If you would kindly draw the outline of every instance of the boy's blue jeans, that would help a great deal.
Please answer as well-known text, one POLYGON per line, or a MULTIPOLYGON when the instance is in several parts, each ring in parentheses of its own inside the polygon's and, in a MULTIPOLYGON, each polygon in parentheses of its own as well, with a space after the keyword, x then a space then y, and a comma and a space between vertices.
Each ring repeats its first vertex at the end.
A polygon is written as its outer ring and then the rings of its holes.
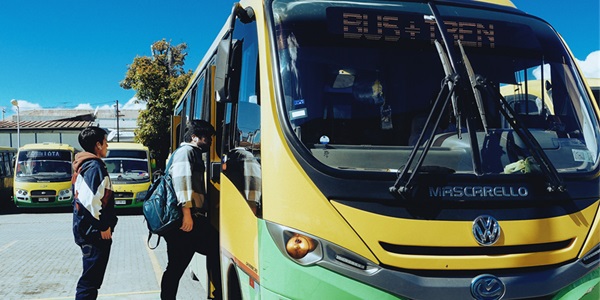
POLYGON ((80 245, 82 253, 83 271, 76 288, 76 299, 96 299, 98 295, 98 289, 101 287, 108 262, 112 240, 99 240, 92 243, 85 243, 80 245))

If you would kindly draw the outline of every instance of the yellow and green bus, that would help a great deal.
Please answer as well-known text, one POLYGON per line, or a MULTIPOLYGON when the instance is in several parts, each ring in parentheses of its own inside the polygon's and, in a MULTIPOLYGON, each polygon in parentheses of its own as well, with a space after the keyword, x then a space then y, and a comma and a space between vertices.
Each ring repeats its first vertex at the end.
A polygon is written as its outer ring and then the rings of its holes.
MULTIPOLYGON (((580 299, 597 299, 600 255, 600 166, 600 112, 574 58, 556 31, 544 20, 520 11, 507 0, 465 1, 374 1, 244 0, 233 5, 232 14, 206 54, 176 106, 172 123, 173 149, 181 142, 187 121, 200 118, 211 122, 218 131, 211 150, 206 155, 206 183, 210 208, 208 216, 219 231, 219 241, 205 241, 220 249, 220 267, 210 267, 207 278, 222 286, 224 299, 580 299), (501 87, 526 82, 525 90, 535 85, 538 79, 552 95, 534 103, 535 113, 525 113, 501 87)), ((197 268, 198 255, 192 265, 198 278, 204 271, 197 268)))
POLYGON ((115 198, 115 206, 118 208, 126 208, 141 207, 152 179, 151 161, 149 151, 147 147, 139 143, 117 142, 111 142, 108 146, 107 156, 103 160, 107 167, 113 186, 113 190, 115 198))
POLYGON ((4 204, 10 203, 12 198, 13 188, 13 180, 14 182, 13 174, 14 168, 13 164, 17 149, 9 147, 0 146, 0 207, 4 206, 4 204))
POLYGON ((73 196, 71 180, 72 172, 72 163, 75 151, 73 147, 67 144, 52 143, 46 142, 45 143, 27 144, 19 148, 16 158, 14 177, 14 189, 13 196, 14 202, 17 207, 28 208, 46 208, 70 206, 72 203, 73 196))

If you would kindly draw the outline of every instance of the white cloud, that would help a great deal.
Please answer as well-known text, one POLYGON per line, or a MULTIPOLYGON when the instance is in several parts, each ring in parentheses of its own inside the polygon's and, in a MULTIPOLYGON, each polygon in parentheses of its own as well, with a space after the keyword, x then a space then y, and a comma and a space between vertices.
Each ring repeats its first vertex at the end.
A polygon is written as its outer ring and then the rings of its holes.
MULTIPOLYGON (((542 68, 538 67, 532 71, 533 75, 534 75, 535 79, 540 79, 542 78, 541 69, 542 68)), ((551 70, 549 64, 545 64, 544 67, 543 74, 544 72, 544 78, 548 78, 550 75, 551 70)))
MULTIPOLYGON (((20 111, 33 110, 37 110, 42 109, 42 106, 38 104, 29 102, 30 101, 24 100, 17 100, 20 111)), ((17 112, 17 108, 15 106, 11 106, 11 110, 15 113, 17 112)))
POLYGON ((88 103, 84 103, 86 104, 81 104, 77 105, 74 109, 79 110, 90 110, 95 109, 88 103))
POLYGON ((589 54, 584 61, 577 61, 582 71, 584 76, 588 78, 600 78, 600 49, 589 54))
MULTIPOLYGON (((146 103, 142 101, 136 103, 138 98, 134 97, 123 103, 119 103, 119 110, 131 109, 136 110, 141 110, 146 108, 146 103)), ((96 110, 96 108, 99 110, 115 110, 115 104, 105 104, 101 106, 94 106, 89 103, 80 103, 71 109, 78 110, 96 110)), ((30 102, 26 100, 18 100, 17 99, 20 111, 38 110, 49 109, 43 107, 39 104, 30 102)), ((17 111, 16 107, 11 105, 12 106, 5 106, 0 108, 5 108, 8 115, 4 117, 9 117, 14 114, 16 115, 17 111)), ((65 107, 60 109, 66 109, 65 107)))
MULTIPOLYGON (((122 103, 119 104, 119 108, 120 110, 129 109, 133 109, 138 110, 147 108, 146 107, 146 103, 144 102, 136 103, 137 99, 136 97, 133 97, 124 104, 122 103)), ((92 106, 90 103, 83 103, 78 105, 73 109, 85 109, 89 110, 96 109, 96 107, 96 106, 92 106)), ((101 106, 97 106, 99 110, 114 110, 116 104, 106 104, 101 106)))
POLYGON ((138 102, 140 103, 135 103, 139 101, 138 100, 136 97, 132 97, 129 101, 120 107, 120 109, 137 109, 135 110, 145 109, 146 107, 146 103, 141 101, 138 102))

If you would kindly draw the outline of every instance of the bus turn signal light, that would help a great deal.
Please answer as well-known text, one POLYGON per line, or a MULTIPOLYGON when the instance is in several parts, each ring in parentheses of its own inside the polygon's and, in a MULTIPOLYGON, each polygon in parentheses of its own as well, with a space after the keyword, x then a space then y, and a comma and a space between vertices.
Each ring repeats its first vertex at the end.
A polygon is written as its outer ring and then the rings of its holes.
POLYGON ((316 247, 316 242, 312 239, 306 236, 299 234, 294 234, 288 241, 286 245, 286 251, 292 258, 296 259, 300 259, 306 256, 309 252, 313 251, 316 247))

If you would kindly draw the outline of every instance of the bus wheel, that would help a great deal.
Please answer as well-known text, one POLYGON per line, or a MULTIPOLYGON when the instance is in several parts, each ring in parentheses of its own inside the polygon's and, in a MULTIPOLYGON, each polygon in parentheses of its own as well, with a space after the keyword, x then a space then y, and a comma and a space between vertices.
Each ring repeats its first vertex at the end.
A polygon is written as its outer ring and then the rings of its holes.
POLYGON ((229 272, 228 271, 227 289, 228 295, 228 299, 235 300, 241 300, 242 298, 241 290, 240 285, 237 274, 234 268, 231 268, 229 272))

